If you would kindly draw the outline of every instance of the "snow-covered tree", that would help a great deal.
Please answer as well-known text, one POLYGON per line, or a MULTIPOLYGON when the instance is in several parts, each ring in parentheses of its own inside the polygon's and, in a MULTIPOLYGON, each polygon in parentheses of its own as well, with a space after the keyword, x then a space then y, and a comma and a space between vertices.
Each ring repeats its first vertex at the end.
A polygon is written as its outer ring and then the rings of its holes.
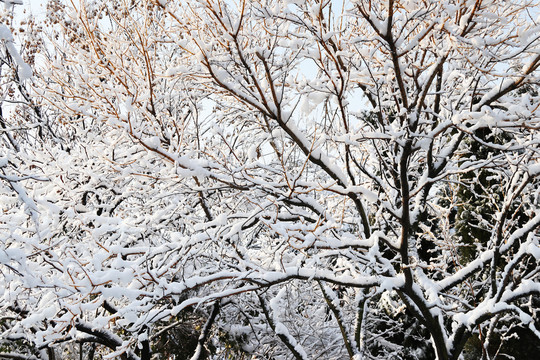
POLYGON ((0 279, 4 284, 0 307, 7 313, 2 330, 8 351, 51 358, 101 355, 128 359, 253 357, 257 358, 456 359, 478 353, 487 360, 512 350, 507 345, 514 336, 538 337, 540 192, 538 68, 540 64, 538 4, 533 1, 432 1, 230 0, 138 1, 49 1, 44 44, 37 58, 30 105, 52 129, 25 142, 24 151, 33 156, 33 169, 43 177, 28 179, 25 196, 12 196, 12 205, 3 215, 2 226, 11 230, 2 239, 0 279))
MULTIPOLYGON (((36 305, 42 295, 41 262, 50 258, 49 246, 41 240, 50 227, 46 217, 41 216, 36 196, 43 195, 45 189, 37 190, 48 180, 44 171, 43 157, 37 155, 36 151, 43 151, 47 144, 44 140, 53 140, 51 129, 39 106, 30 95, 29 83, 32 77, 32 66, 39 46, 39 27, 32 18, 14 19, 14 5, 22 5, 22 1, 5 1, 0 12, 0 157, 0 201, 1 205, 0 224, 0 300, 2 311, 0 318, 0 358, 27 358, 19 353, 25 353, 29 347, 33 348, 33 339, 22 335, 17 329, 19 321, 29 315, 29 309, 36 305)), ((46 345, 40 349, 34 349, 36 354, 45 359, 54 350, 46 345)), ((44 324, 33 324, 30 328, 34 332, 41 326, 48 326, 44 324)))

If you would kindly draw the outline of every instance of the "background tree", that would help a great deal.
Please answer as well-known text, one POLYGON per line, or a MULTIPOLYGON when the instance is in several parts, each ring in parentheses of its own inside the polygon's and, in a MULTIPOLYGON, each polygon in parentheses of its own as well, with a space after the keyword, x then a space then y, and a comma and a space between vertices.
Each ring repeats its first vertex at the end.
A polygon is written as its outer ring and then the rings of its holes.
POLYGON ((235 353, 264 358, 355 358, 458 359, 465 349, 471 355, 477 345, 484 358, 494 358, 505 352, 504 343, 520 326, 537 336, 538 258, 539 213, 538 102, 539 30, 533 17, 537 4, 530 1, 350 1, 342 5, 332 1, 113 1, 49 2, 48 44, 42 51, 44 64, 34 85, 35 98, 58 127, 56 136, 29 143, 49 182, 28 184, 36 204, 38 253, 25 249, 25 271, 4 267, 6 287, 20 289, 3 296, 1 306, 14 316, 6 337, 24 339, 38 349, 62 349, 61 344, 79 344, 79 355, 101 353, 130 359, 165 356, 163 341, 174 341, 174 329, 200 333, 192 359, 235 353), (467 191, 486 202, 469 219, 465 216, 467 191), (466 255, 460 247, 475 245, 475 257, 466 255), (22 281, 32 268, 38 281, 22 281))

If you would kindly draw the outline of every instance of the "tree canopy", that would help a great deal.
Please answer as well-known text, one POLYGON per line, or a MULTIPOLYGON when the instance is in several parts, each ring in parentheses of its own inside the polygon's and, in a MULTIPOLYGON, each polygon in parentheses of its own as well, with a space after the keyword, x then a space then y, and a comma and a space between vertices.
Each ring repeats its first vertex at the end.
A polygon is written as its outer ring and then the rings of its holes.
POLYGON ((516 337, 539 343, 540 255, 540 98, 539 93, 540 27, 536 0, 365 1, 299 0, 114 0, 48 1, 46 21, 38 25, 34 19, 14 20, 7 5, 0 29, 1 60, 0 237, 0 358, 59 358, 184 359, 223 358, 300 359, 424 359, 497 358, 520 351, 538 352, 538 346, 519 350, 512 343, 516 337))

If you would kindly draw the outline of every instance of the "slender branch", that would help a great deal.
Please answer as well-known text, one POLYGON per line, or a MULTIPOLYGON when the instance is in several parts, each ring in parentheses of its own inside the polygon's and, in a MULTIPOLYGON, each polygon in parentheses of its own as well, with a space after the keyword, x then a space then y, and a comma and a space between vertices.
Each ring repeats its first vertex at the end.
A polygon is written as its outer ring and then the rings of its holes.
POLYGON ((191 360, 196 360, 203 359, 205 355, 204 350, 204 346, 210 334, 210 331, 219 313, 220 309, 220 300, 214 302, 210 315, 207 320, 201 331, 200 335, 197 342, 197 346, 194 354, 191 358, 191 360))

